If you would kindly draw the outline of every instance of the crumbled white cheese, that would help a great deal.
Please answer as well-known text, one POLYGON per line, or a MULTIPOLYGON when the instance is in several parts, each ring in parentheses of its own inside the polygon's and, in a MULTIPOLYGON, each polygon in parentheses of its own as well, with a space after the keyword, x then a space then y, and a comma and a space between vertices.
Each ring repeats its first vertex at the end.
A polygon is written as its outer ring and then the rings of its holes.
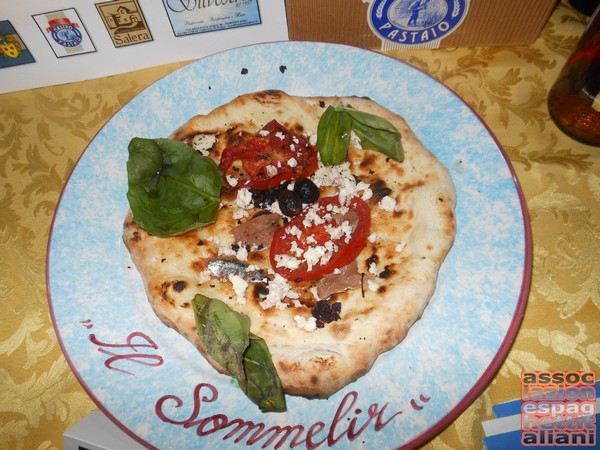
POLYGON ((316 322, 316 318, 311 316, 311 317, 306 318, 302 316, 299 315, 293 316, 296 323, 297 327, 306 331, 311 332, 316 330, 317 329, 316 322))
POLYGON ((293 157, 287 161, 288 166, 293 168, 297 166, 298 165, 298 161, 293 157))
POLYGON ((323 246, 316 246, 310 247, 304 252, 304 259, 307 264, 309 272, 315 266, 323 259, 327 259, 326 257, 327 249, 323 246))
POLYGON ((301 257, 304 251, 304 250, 299 247, 297 241, 292 241, 290 249, 290 253, 291 253, 297 257, 301 257))
MULTIPOLYGON (((318 138, 317 133, 312 132, 308 132, 307 135, 310 145, 315 146, 317 145, 318 138)), ((318 155, 319 157, 319 154, 318 155)))
POLYGON ((281 268, 285 268, 291 270, 296 270, 300 265, 302 261, 297 258, 283 254, 279 254, 274 257, 276 263, 276 267, 281 268))
POLYGON ((367 283, 369 291, 373 292, 377 292, 378 288, 379 288, 379 284, 374 281, 369 279, 368 281, 367 279, 367 283))
POLYGON ((234 220, 238 220, 248 216, 251 214, 247 211, 248 210, 237 208, 235 209, 234 210, 232 216, 234 220))
POLYGON ((270 133, 270 131, 266 130, 259 130, 258 134, 262 137, 265 137, 269 135, 270 133))
POLYGON ((236 253, 231 247, 227 246, 228 247, 218 247, 218 255, 221 256, 235 256, 235 252, 236 253))
POLYGON ((312 175, 311 179, 318 187, 329 186, 337 187, 339 191, 340 204, 345 205, 352 197, 361 195, 364 200, 370 199, 373 194, 368 183, 362 182, 357 182, 350 169, 350 163, 346 161, 340 164, 325 167, 321 162, 316 172, 312 175))
POLYGON ((196 134, 192 140, 192 147, 196 150, 200 152, 204 156, 208 156, 210 150, 216 141, 217 139, 216 135, 212 134, 196 134))
POLYGON ((344 242, 349 243, 352 236, 353 228, 350 224, 348 220, 344 220, 341 225, 337 226, 327 225, 325 228, 326 231, 330 236, 333 240, 342 239, 340 238, 344 237, 344 242))
POLYGON ((272 213, 282 216, 284 215, 281 211, 280 206, 279 208, 279 203, 276 199, 271 205, 269 205, 267 209, 272 213))
POLYGON ((396 206, 396 200, 388 195, 387 195, 381 199, 379 203, 379 207, 384 210, 389 212, 393 212, 395 210, 396 206))
POLYGON ((341 186, 343 183, 342 179, 354 179, 350 171, 349 164, 346 160, 346 162, 339 164, 328 166, 326 166, 321 163, 311 178, 314 183, 319 187, 326 186, 341 186))
POLYGON ((226 175, 226 179, 229 185, 233 187, 235 187, 238 183, 238 179, 229 175, 226 175))
POLYGON ((249 285, 241 276, 233 274, 228 275, 228 279, 231 283, 236 297, 236 303, 241 304, 246 304, 246 290, 249 285))
POLYGON ((379 274, 379 270, 376 263, 375 262, 371 262, 368 269, 371 274, 375 276, 378 276, 379 274))
POLYGON ((316 226, 325 223, 326 217, 322 217, 319 213, 319 208, 318 204, 314 203, 305 210, 305 215, 302 224, 306 227, 316 226))
POLYGON ((406 243, 407 242, 403 241, 396 245, 395 250, 395 251, 399 253, 402 252, 406 245, 406 243))
MULTIPOLYGON (((361 195, 362 200, 367 201, 372 198, 373 194, 372 189, 371 191, 370 186, 363 190, 363 192, 362 197, 361 195)), ((364 184, 366 184, 365 182, 364 184)), ((360 186, 360 183, 359 184, 360 186)))
POLYGON ((236 255, 237 259, 241 261, 246 261, 248 257, 248 251, 246 247, 244 245, 240 245, 239 249, 237 250, 236 255))
POLYGON ((243 209, 248 209, 252 204, 252 194, 248 188, 242 188, 238 189, 236 198, 235 203, 236 206, 243 209))
POLYGON ((269 291, 267 295, 260 305, 264 310, 274 307, 280 310, 286 309, 287 305, 282 300, 286 298, 295 299, 299 298, 299 294, 292 289, 292 288, 283 277, 278 274, 275 274, 274 278, 269 281, 268 287, 269 291))
POLYGON ((273 177, 277 175, 278 174, 278 170, 277 167, 269 164, 269 165, 266 166, 266 170, 268 177, 273 177))
POLYGON ((369 235, 368 240, 370 243, 374 243, 378 240, 378 236, 377 233, 374 232, 369 235))
POLYGON ((302 236, 302 232, 298 226, 294 225, 292 226, 287 228, 286 233, 294 237, 299 238, 302 236))
POLYGON ((323 245, 319 245, 310 247, 305 250, 302 256, 307 265, 309 272, 314 266, 321 265, 326 265, 330 261, 333 256, 339 249, 332 241, 328 241, 323 245))
POLYGON ((235 250, 230 246, 225 247, 225 246, 218 248, 218 256, 232 256, 236 257, 240 261, 246 261, 248 257, 248 251, 246 247, 240 243, 238 243, 238 248, 235 250))

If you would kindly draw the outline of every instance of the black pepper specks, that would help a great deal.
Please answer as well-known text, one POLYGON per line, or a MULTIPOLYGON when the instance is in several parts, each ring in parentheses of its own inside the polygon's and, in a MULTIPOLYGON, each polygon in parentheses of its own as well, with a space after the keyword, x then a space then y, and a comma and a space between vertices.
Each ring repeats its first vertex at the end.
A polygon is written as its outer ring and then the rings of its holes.
POLYGON ((283 65, 282 65, 278 67, 280 68, 279 69, 282 74, 285 73, 286 69, 287 71, 287 66, 283 65))
POLYGON ((248 69, 246 68, 242 68, 241 71, 241 75, 247 75, 248 73, 248 69))

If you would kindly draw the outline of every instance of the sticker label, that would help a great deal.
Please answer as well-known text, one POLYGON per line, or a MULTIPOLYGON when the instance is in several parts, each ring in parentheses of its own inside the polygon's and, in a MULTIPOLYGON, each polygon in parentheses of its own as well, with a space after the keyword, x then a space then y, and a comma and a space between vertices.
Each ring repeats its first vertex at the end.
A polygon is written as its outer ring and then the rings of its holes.
POLYGON ((25 45, 12 25, 9 21, 0 21, 0 68, 36 62, 33 57, 25 45))
POLYGON ((110 36, 113 43, 116 48, 152 41, 153 39, 144 16, 137 0, 114 0, 96 4, 97 9, 110 36))
POLYGON ((407 47, 426 46, 433 47, 459 27, 467 13, 469 0, 371 0, 368 20, 373 32, 385 42, 407 47))
POLYGON ((44 34, 55 54, 57 58, 78 54, 95 52, 96 50, 75 9, 72 8, 33 16, 40 29, 44 34))
POLYGON ((261 24, 260 14, 257 0, 162 0, 176 37, 181 36, 229 29, 261 24))

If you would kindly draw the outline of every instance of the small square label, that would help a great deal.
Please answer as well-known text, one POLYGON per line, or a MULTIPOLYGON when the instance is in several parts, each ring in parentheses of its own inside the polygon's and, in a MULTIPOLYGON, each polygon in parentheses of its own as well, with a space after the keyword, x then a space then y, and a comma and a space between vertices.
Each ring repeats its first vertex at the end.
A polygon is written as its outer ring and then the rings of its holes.
POLYGON ((145 42, 153 41, 152 35, 137 0, 115 0, 96 4, 96 7, 99 13, 115 47, 117 48, 145 42))
POLYGON ((55 54, 58 58, 86 53, 95 52, 96 50, 82 22, 74 8, 62 10, 35 15, 33 17, 50 45, 55 54))
POLYGON ((0 68, 20 65, 35 62, 34 58, 21 39, 17 32, 9 21, 0 21, 0 68))

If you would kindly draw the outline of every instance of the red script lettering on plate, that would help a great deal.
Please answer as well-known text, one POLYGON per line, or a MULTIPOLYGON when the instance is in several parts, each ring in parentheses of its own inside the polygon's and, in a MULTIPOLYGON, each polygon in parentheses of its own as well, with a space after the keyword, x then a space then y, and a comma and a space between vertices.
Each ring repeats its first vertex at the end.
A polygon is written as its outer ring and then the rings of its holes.
POLYGON ((376 432, 381 431, 404 412, 402 410, 386 415, 390 403, 379 404, 374 402, 365 410, 356 406, 358 401, 358 393, 353 390, 343 397, 329 426, 321 420, 307 426, 302 424, 281 426, 276 425, 268 427, 265 423, 238 418, 230 419, 226 414, 215 414, 201 417, 203 405, 218 402, 219 394, 216 387, 207 383, 200 383, 193 389, 193 404, 191 412, 187 417, 178 419, 174 418, 178 409, 184 407, 184 402, 180 397, 173 395, 166 395, 159 398, 155 405, 155 412, 158 418, 167 423, 181 426, 186 429, 195 428, 197 436, 208 436, 218 432, 223 432, 222 440, 232 440, 234 444, 245 443, 248 447, 262 442, 261 448, 271 447, 277 450, 285 445, 294 448, 302 446, 308 450, 316 449, 322 445, 333 446, 344 438, 351 442, 364 433, 371 425, 376 432))
MULTIPOLYGON (((148 336, 141 332, 132 332, 127 337, 125 343, 120 344, 103 342, 98 339, 94 333, 90 333, 89 338, 90 342, 99 347, 98 350, 102 354, 110 356, 104 361, 104 366, 109 369, 132 375, 135 375, 132 372, 115 366, 116 362, 127 361, 147 366, 157 367, 163 364, 164 360, 160 355, 148 353, 139 353, 138 349, 143 348, 158 349, 158 345, 148 336), (141 339, 141 343, 133 340, 137 338, 141 339), (117 352, 116 349, 120 349, 125 350, 117 352), (134 353, 127 352, 132 350, 134 353), (107 349, 115 349, 112 351, 107 349)), ((88 329, 93 327, 90 320, 80 322, 88 329)))

